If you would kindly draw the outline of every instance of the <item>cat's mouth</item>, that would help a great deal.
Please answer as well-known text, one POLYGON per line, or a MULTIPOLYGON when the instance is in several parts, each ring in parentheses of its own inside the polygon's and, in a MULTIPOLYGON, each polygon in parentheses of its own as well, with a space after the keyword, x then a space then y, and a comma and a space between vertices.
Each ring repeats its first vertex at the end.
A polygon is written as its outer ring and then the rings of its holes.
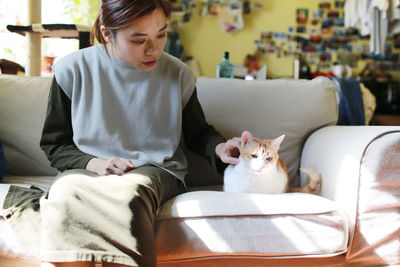
POLYGON ((255 167, 254 171, 259 172, 261 172, 265 167, 266 166, 261 166, 256 168, 255 167))

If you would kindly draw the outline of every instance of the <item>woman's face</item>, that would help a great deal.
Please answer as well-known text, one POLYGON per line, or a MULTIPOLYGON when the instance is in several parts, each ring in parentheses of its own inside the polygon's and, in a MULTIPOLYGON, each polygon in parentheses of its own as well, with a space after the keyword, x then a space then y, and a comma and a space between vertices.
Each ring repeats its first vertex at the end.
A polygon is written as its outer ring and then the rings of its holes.
POLYGON ((141 70, 147 72, 153 70, 161 55, 162 55, 167 38, 167 19, 165 13, 160 9, 155 9, 152 13, 139 18, 131 23, 129 26, 118 31, 114 39, 107 38, 113 42, 109 46, 114 56, 131 64, 141 70))

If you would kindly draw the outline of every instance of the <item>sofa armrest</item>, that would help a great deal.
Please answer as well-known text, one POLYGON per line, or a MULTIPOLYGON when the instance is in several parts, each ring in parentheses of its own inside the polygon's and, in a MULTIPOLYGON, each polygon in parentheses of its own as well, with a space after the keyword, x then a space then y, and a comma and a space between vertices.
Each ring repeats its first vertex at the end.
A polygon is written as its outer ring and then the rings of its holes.
POLYGON ((359 262, 369 261, 376 265, 400 262, 400 253, 398 247, 400 240, 400 230, 399 226, 400 216, 400 158, 400 127, 396 126, 329 126, 314 132, 306 141, 302 151, 301 166, 313 168, 322 175, 321 195, 338 203, 348 215, 351 236, 349 250, 347 256, 349 262, 359 262))
MULTIPOLYGON (((353 221, 355 216, 360 173, 360 165, 367 147, 377 138, 385 134, 395 132, 400 133, 400 127, 394 126, 329 126, 320 129, 310 135, 303 146, 301 158, 301 167, 307 167, 315 169, 322 177, 321 196, 331 199, 341 204, 353 221)), ((305 184, 304 179, 301 184, 305 184)))

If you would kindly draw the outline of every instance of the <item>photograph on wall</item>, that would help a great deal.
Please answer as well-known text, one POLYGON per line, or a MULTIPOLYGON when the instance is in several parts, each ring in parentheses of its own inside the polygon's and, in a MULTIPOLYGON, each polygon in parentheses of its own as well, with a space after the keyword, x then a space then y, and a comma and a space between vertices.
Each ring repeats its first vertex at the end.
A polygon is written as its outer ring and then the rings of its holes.
POLYGON ((296 11, 296 22, 299 24, 303 24, 307 23, 308 17, 308 9, 304 8, 298 8, 296 11))
POLYGON ((274 32, 273 35, 273 37, 272 37, 274 41, 283 41, 287 40, 287 34, 284 32, 274 32))
POLYGON ((335 9, 336 10, 331 10, 327 12, 327 17, 330 18, 338 18, 339 16, 339 11, 335 9))
POLYGON ((341 27, 345 26, 344 22, 344 18, 335 18, 334 21, 334 25, 337 26, 343 26, 341 27))
POLYGON ((330 9, 331 7, 331 1, 324 0, 320 0, 319 2, 319 6, 317 6, 321 9, 330 9))
POLYGON ((358 67, 358 63, 359 57, 356 55, 352 54, 348 52, 342 52, 337 54, 337 61, 341 64, 346 64, 353 68, 357 68, 358 67))
POLYGON ((346 29, 343 27, 335 27, 334 26, 333 31, 334 36, 342 36, 342 37, 346 36, 346 29))
POLYGON ((242 9, 232 5, 223 5, 218 7, 218 14, 217 16, 222 29, 223 29, 224 33, 231 33, 239 30, 243 28, 244 26, 242 15, 242 9))
POLYGON ((319 61, 319 54, 317 53, 310 53, 308 57, 308 62, 312 64, 317 64, 319 61))
POLYGON ((274 41, 272 40, 273 34, 273 32, 271 31, 262 31, 261 34, 261 38, 262 42, 266 43, 274 41))
POLYGON ((335 8, 344 8, 345 4, 345 1, 343 0, 336 0, 335 3, 335 8))
POLYGON ((322 29, 326 29, 331 27, 334 26, 334 21, 335 23, 334 19, 330 18, 326 18, 328 19, 324 19, 322 22, 322 26, 321 27, 322 29))
POLYGON ((296 28, 296 32, 299 33, 306 33, 306 29, 308 29, 304 26, 299 26, 296 28))
POLYGON ((318 27, 310 27, 308 31, 310 37, 309 38, 310 41, 314 43, 316 43, 321 42, 322 38, 321 37, 321 29, 318 27))
POLYGON ((314 9, 313 11, 312 9, 312 14, 311 23, 312 25, 316 25, 322 21, 324 14, 324 10, 322 9, 314 9))

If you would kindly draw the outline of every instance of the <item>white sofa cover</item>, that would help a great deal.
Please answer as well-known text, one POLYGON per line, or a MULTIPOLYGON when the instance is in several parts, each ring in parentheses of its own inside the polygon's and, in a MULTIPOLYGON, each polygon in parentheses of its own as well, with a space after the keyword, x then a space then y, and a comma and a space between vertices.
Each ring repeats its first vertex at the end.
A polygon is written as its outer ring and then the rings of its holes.
MULTIPOLYGON (((259 81, 249 81, 229 79, 199 78, 197 83, 198 95, 208 121, 212 124, 226 137, 238 136, 244 130, 249 130, 257 136, 269 138, 287 134, 281 148, 281 156, 288 165, 292 184, 306 183, 305 178, 298 173, 299 166, 311 167, 322 174, 322 189, 314 194, 285 194, 273 195, 226 193, 216 191, 222 180, 209 166, 206 161, 188 151, 190 174, 187 178, 190 191, 170 200, 162 206, 155 221, 157 260, 158 266, 344 266, 373 266, 400 263, 399 243, 400 199, 399 193, 400 161, 400 127, 353 126, 334 126, 337 119, 337 104, 333 85, 327 78, 318 78, 311 81, 286 79, 259 81)), ((0 75, 0 137, 10 169, 0 184, 0 205, 11 184, 30 184, 47 189, 58 171, 51 168, 39 146, 39 141, 46 110, 50 78, 0 75)), ((0 266, 39 266, 38 253, 39 243, 32 246, 21 243, 11 230, 4 219, 0 219, 0 266)))

